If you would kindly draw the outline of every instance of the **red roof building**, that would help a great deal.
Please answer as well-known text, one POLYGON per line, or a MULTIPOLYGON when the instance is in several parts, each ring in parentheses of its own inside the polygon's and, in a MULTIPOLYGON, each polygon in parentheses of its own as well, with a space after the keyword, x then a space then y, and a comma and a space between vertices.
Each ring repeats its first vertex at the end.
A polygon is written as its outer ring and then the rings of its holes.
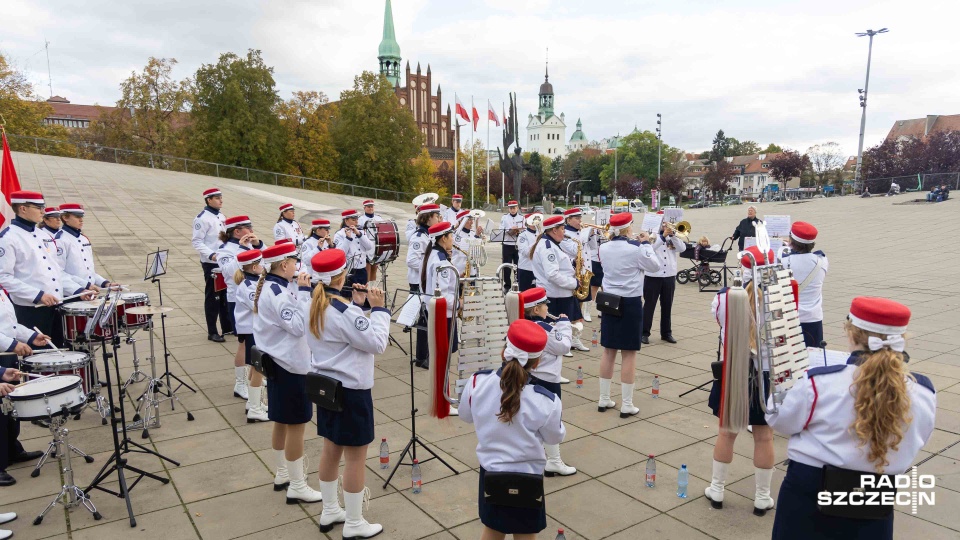
POLYGON ((44 119, 44 122, 49 125, 60 125, 69 128, 88 128, 91 122, 99 118, 102 113, 111 111, 116 109, 116 107, 92 105, 85 105, 73 104, 67 99, 61 96, 54 96, 45 101, 53 108, 53 113, 44 119))
POLYGON ((960 114, 956 115, 928 115, 924 118, 901 120, 896 121, 886 137, 886 140, 900 142, 909 138, 917 138, 922 139, 933 133, 949 131, 960 130, 960 114))

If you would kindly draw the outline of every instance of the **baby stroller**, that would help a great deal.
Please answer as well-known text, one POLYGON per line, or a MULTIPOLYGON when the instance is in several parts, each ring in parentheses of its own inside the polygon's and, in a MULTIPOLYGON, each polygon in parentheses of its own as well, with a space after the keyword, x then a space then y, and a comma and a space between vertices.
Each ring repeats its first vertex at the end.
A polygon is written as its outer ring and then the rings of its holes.
POLYGON ((719 250, 714 250, 694 244, 688 244, 688 248, 679 255, 691 261, 691 268, 678 271, 676 279, 679 284, 691 283, 698 283, 702 289, 711 285, 717 285, 721 282, 722 276, 721 272, 710 268, 710 262, 724 263, 727 253, 732 246, 732 239, 724 239, 724 241, 719 250))

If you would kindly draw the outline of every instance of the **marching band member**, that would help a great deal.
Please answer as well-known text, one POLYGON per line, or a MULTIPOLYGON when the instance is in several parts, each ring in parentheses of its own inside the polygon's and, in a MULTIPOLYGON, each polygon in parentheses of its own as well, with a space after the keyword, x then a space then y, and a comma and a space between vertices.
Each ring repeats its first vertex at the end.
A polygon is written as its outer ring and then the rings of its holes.
MULTIPOLYGON (((364 213, 358 218, 358 228, 361 232, 365 231, 368 222, 375 222, 386 221, 380 215, 375 214, 375 201, 371 199, 367 199, 362 202, 364 213)), ((368 275, 368 282, 376 282, 376 276, 377 266, 367 262, 366 267, 368 275)), ((374 246, 367 250, 368 260, 374 255, 374 246)))
MULTIPOLYGON (((435 204, 424 204, 419 207, 417 217, 417 228, 414 234, 409 237, 406 261, 408 270, 407 278, 411 293, 428 292, 421 289, 421 272, 424 261, 424 254, 430 243, 429 236, 429 228, 440 221, 440 207, 435 204)), ((416 365, 425 369, 429 367, 429 349, 428 338, 426 329, 417 328, 416 365)), ((422 316, 416 326, 425 326, 426 320, 422 316)))
POLYGON ((676 231, 673 225, 669 223, 662 223, 660 230, 653 245, 653 249, 661 264, 660 270, 646 274, 644 281, 644 314, 642 344, 648 344, 658 300, 661 305, 660 330, 661 340, 673 344, 678 343, 672 335, 671 313, 676 285, 676 277, 678 270, 678 257, 686 248, 686 244, 675 235, 676 231))
MULTIPOLYGON (((502 246, 502 262, 506 264, 518 265, 518 255, 517 240, 520 233, 525 226, 523 217, 519 212, 519 206, 517 201, 512 200, 507 203, 509 213, 502 216, 500 224, 500 228, 504 231, 502 246)), ((512 283, 510 272, 507 270, 503 280, 505 293, 510 290, 512 283)))
MULTIPOLYGON (((331 226, 329 219, 313 219, 311 226, 310 235, 304 242, 301 252, 301 256, 303 260, 310 261, 314 255, 332 247, 332 242, 329 233, 331 226)), ((308 263, 304 269, 310 274, 312 283, 316 283, 318 278, 308 263)))
POLYGON ((373 249, 374 245, 370 238, 357 228, 359 213, 353 209, 341 212, 342 220, 341 227, 334 236, 334 245, 345 253, 352 269, 348 275, 347 286, 358 285, 365 285, 368 281, 368 274, 365 266, 367 259, 367 252, 373 249))
POLYGON ((649 243, 649 236, 642 230, 636 239, 631 239, 633 219, 631 213, 620 213, 611 217, 610 226, 613 236, 610 241, 600 245, 599 257, 603 266, 603 277, 602 287, 605 293, 620 296, 621 316, 606 314, 601 318, 601 344, 603 348, 600 367, 598 411, 603 412, 617 404, 609 397, 615 361, 618 349, 622 356, 621 377, 622 402, 619 415, 624 418, 637 414, 640 410, 633 405, 636 353, 641 349, 641 329, 643 317, 642 299, 644 276, 646 272, 656 272, 661 267, 649 243))
POLYGON ((322 495, 308 486, 304 461, 304 429, 312 418, 312 406, 306 394, 306 375, 310 369, 310 351, 305 338, 310 298, 309 276, 305 273, 296 276, 298 258, 296 245, 290 242, 268 247, 262 251, 263 263, 268 266, 258 279, 253 300, 253 335, 257 348, 272 358, 274 372, 267 386, 269 407, 268 418, 273 422, 272 445, 278 464, 273 489, 278 492, 287 486, 286 499, 288 504, 319 502, 322 495), (295 277, 299 290, 295 293, 287 286, 295 277))
POLYGON ((479 517, 484 526, 482 540, 501 539, 511 533, 515 539, 534 540, 539 532, 546 528, 545 502, 541 491, 531 493, 531 498, 540 503, 539 508, 523 508, 502 505, 494 498, 500 492, 491 494, 494 500, 487 500, 486 484, 489 476, 491 487, 501 487, 505 493, 514 482, 509 473, 529 475, 544 475, 546 461, 543 445, 559 445, 565 437, 565 428, 561 420, 562 403, 557 396, 539 385, 528 384, 531 370, 536 368, 548 340, 546 332, 536 323, 521 319, 510 324, 503 353, 504 366, 496 372, 484 370, 473 375, 465 386, 460 402, 460 416, 463 421, 474 424, 478 440, 477 455, 480 464, 479 487, 479 517), (497 485, 493 485, 494 475, 498 477, 497 485))
POLYGON ((214 279, 211 271, 217 267, 216 260, 216 252, 221 242, 218 235, 225 230, 225 216, 219 211, 222 207, 222 192, 217 188, 210 188, 203 192, 205 207, 194 220, 192 239, 192 245, 199 255, 205 283, 204 296, 204 309, 209 341, 224 342, 223 336, 217 329, 217 322, 218 316, 224 335, 233 331, 226 305, 227 295, 215 292, 214 279))
POLYGON ((374 411, 372 400, 375 355, 384 353, 389 343, 390 311, 385 308, 384 292, 372 287, 366 290, 353 289, 352 302, 342 297, 341 290, 345 282, 346 255, 337 248, 316 254, 310 264, 323 283, 314 292, 310 310, 307 340, 312 355, 311 372, 337 380, 342 384, 342 411, 333 411, 317 406, 317 433, 324 439, 319 468, 320 486, 323 497, 323 511, 320 517, 320 531, 329 532, 335 523, 344 523, 343 538, 370 538, 382 532, 382 525, 367 523, 362 514, 364 504, 371 495, 364 482, 367 448, 374 439, 374 411), (338 499, 338 473, 341 457, 345 460, 343 483, 345 509, 340 507, 338 499), (372 306, 369 318, 360 307, 367 301, 372 306))
MULTIPOLYGON (((414 217, 409 219, 406 224, 405 231, 405 240, 409 243, 411 238, 416 232, 418 228, 417 221, 418 214, 421 206, 425 204, 434 204, 436 201, 436 194, 423 194, 414 199, 414 217)), ((438 208, 442 208, 442 206, 438 204, 438 208)))
POLYGON ((793 269, 794 278, 799 284, 799 318, 805 344, 809 347, 820 347, 823 340, 823 320, 822 293, 823 285, 829 266, 827 258, 822 250, 813 251, 818 231, 812 224, 799 221, 792 224, 789 242, 791 252, 782 259, 783 268, 793 269))
MULTIPOLYGON (((545 288, 550 301, 548 307, 551 314, 555 316, 565 314, 574 322, 582 319, 579 303, 572 293, 578 285, 571 260, 559 246, 564 240, 564 217, 557 215, 545 219, 542 224, 543 230, 530 250, 534 275, 539 286, 545 288)), ((582 351, 590 351, 579 341, 579 331, 574 329, 572 339, 572 348, 582 351)))
MULTIPOLYGON (((749 404, 738 404, 734 406, 726 395, 733 396, 738 392, 734 388, 750 384, 750 378, 736 381, 724 381, 723 375, 719 380, 714 378, 707 403, 720 420, 719 435, 716 440, 713 456, 711 484, 705 489, 705 495, 715 509, 722 508, 728 468, 734 457, 734 445, 741 427, 731 425, 725 409, 741 407, 749 410, 746 414, 747 424, 752 427, 753 445, 753 461, 755 468, 755 490, 754 515, 762 516, 775 506, 775 501, 769 495, 775 460, 772 429, 767 424, 756 388, 750 388, 745 395, 749 395, 749 404)), ((759 248, 753 246, 747 249, 755 259, 744 254, 741 260, 745 290, 722 288, 712 301, 711 311, 720 328, 720 343, 723 354, 722 359, 725 364, 735 358, 753 358, 760 351, 765 395, 769 393, 769 361, 765 347, 758 347, 756 343, 756 320, 754 298, 754 288, 746 286, 752 279, 753 259, 763 264, 764 258, 759 248)), ((773 261, 774 254, 772 250, 767 253, 767 261, 773 261)), ((752 359, 750 363, 750 373, 754 371, 752 359)))
MULTIPOLYGON (((232 281, 236 284, 234 296, 234 320, 238 341, 243 352, 242 359, 245 365, 249 366, 251 362, 251 350, 255 343, 253 335, 253 300, 256 295, 256 287, 263 269, 260 263, 263 255, 259 249, 250 249, 236 253, 237 269, 232 277, 232 281)), ((262 399, 262 385, 263 377, 261 373, 255 369, 249 369, 249 385, 245 388, 248 392, 246 414, 248 423, 264 422, 269 420, 266 408, 262 399)))
POLYGON ((453 223, 457 223, 458 215, 462 210, 462 206, 463 196, 460 194, 454 194, 451 199, 451 207, 447 208, 441 215, 441 220, 453 223))
MULTIPOLYGON (((590 229, 587 240, 587 246, 589 247, 591 264, 593 275, 590 280, 591 296, 595 300, 601 287, 603 278, 603 269, 599 257, 599 248, 601 244, 601 232, 596 229, 590 229)), ((598 311, 598 316, 602 315, 598 311)))
POLYGON ((75 278, 78 283, 88 283, 87 287, 98 292, 100 288, 114 285, 107 279, 95 272, 95 262, 90 240, 81 231, 83 224, 85 212, 82 205, 75 203, 68 203, 60 206, 61 214, 60 218, 63 224, 62 228, 55 236, 57 248, 57 261, 63 271, 75 278))
MULTIPOLYGON (((420 282, 423 302, 427 303, 434 294, 435 290, 439 289, 446 300, 446 316, 448 329, 454 324, 454 303, 459 295, 457 271, 450 259, 454 244, 453 227, 450 222, 441 222, 431 226, 428 231, 430 242, 424 253, 421 268, 420 282)), ((453 353, 458 350, 458 342, 455 338, 450 345, 453 353)), ((429 368, 429 357, 424 366, 429 368)), ((445 350, 438 354, 445 354, 445 350)))
POLYGON ((274 240, 290 239, 299 247, 305 239, 302 229, 298 221, 295 220, 295 209, 292 203, 285 203, 279 207, 280 214, 274 229, 274 240))
POLYGON ((465 276, 466 266, 468 256, 463 252, 470 253, 470 239, 473 235, 470 226, 472 220, 469 216, 469 210, 462 210, 456 214, 456 220, 450 223, 456 223, 455 229, 454 244, 457 249, 452 250, 451 260, 461 277, 470 277, 472 276, 465 276))
MULTIPOLYGON (((908 470, 933 433, 936 411, 935 387, 926 376, 908 371, 905 366, 903 334, 906 330, 911 314, 906 306, 885 298, 856 297, 852 301, 845 329, 851 353, 846 364, 810 368, 787 393, 777 412, 767 415, 767 421, 777 431, 790 437, 787 445, 789 464, 779 494, 779 503, 772 534, 773 539, 812 538, 848 539, 852 538, 893 539, 894 515, 892 508, 887 518, 869 520, 824 513, 818 510, 818 493, 825 475, 851 473, 857 479, 847 492, 860 488, 859 473, 901 474, 908 470)), ((854 515, 863 507, 828 507, 854 515)))
POLYGON ((65 296, 81 294, 85 300, 96 296, 96 291, 88 288, 90 284, 62 271, 56 261, 57 251, 54 239, 45 232, 37 231, 36 226, 42 219, 45 202, 41 193, 26 191, 16 191, 10 194, 10 203, 15 216, 0 233, 0 283, 7 291, 14 305, 17 320, 26 327, 36 327, 44 334, 50 336, 54 346, 64 347, 63 330, 55 306, 61 304, 65 296))
MULTIPOLYGON (((545 289, 538 287, 529 289, 521 295, 524 308, 524 318, 536 323, 544 329, 548 336, 548 340, 537 367, 530 370, 531 382, 550 391, 559 399, 561 398, 562 370, 562 357, 570 351, 572 329, 569 319, 562 313, 553 324, 546 321, 548 302, 545 289)), ((547 460, 544 474, 549 478, 556 475, 567 476, 577 473, 577 469, 564 463, 561 457, 559 444, 543 444, 547 460)))
MULTIPOLYGON (((566 248, 565 250, 571 257, 571 261, 576 260, 577 249, 582 249, 582 254, 584 265, 590 264, 591 258, 590 246, 587 240, 589 236, 588 231, 583 230, 582 224, 582 217, 583 213, 582 209, 574 207, 564 211, 565 224, 564 229, 565 238, 569 240, 564 244, 568 244, 573 247, 572 256, 566 248)), ((592 288, 591 293, 586 299, 580 301, 582 320, 589 322, 593 322, 588 312, 589 302, 593 301, 592 288)), ((594 229, 589 229, 589 233, 594 232, 594 229)), ((592 270, 592 266, 588 270, 592 270)))
POLYGON ((541 222, 543 217, 541 213, 532 213, 524 216, 525 228, 519 235, 517 240, 518 252, 518 268, 517 273, 518 289, 522 292, 534 287, 534 279, 533 266, 530 249, 536 241, 538 235, 538 231, 536 226, 537 216, 541 222))
POLYGON ((55 207, 48 207, 44 209, 42 224, 38 228, 48 233, 53 239, 62 227, 62 221, 60 217, 61 213, 59 208, 55 207))

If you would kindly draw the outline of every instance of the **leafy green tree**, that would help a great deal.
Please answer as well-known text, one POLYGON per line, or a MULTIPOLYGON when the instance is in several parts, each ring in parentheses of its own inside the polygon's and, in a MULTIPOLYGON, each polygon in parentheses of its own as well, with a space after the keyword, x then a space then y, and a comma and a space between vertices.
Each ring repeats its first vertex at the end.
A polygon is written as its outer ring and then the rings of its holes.
POLYGON ((565 195, 567 179, 563 172, 564 159, 557 155, 550 163, 548 180, 544 185, 544 191, 545 195, 565 195))
MULTIPOLYGON (((53 112, 52 106, 40 100, 24 73, 9 63, 2 53, 0 53, 0 112, 3 116, 3 122, 8 133, 17 135, 59 138, 66 138, 67 130, 62 126, 47 126, 43 120, 53 112)), ((11 139, 9 144, 14 148, 18 147, 18 141, 11 139)))
POLYGON ((290 174, 320 179, 335 180, 339 179, 339 155, 334 145, 330 132, 332 119, 336 114, 337 109, 322 92, 310 91, 296 91, 290 100, 279 104, 278 112, 285 135, 287 146, 285 153, 287 160, 286 171, 290 174))
POLYGON ((721 161, 726 157, 730 155, 729 150, 730 142, 725 135, 722 129, 717 132, 712 142, 711 159, 713 161, 721 161))
POLYGON ((770 143, 767 147, 763 149, 761 153, 769 154, 772 153, 779 153, 783 152, 783 148, 780 146, 773 143, 770 143))
MULTIPOLYGON (((471 147, 467 139, 467 146, 460 149, 458 166, 459 172, 457 180, 458 190, 465 198, 465 205, 478 206, 483 203, 486 195, 486 166, 487 152, 481 140, 475 139, 471 147), (473 169, 472 185, 473 189, 474 200, 471 204, 471 164, 473 169)), ((491 172, 491 191, 499 192, 499 175, 495 184, 494 176, 491 172), (493 190, 495 185, 497 189, 493 190)))
POLYGON ((761 147, 754 141, 739 141, 730 137, 731 142, 728 155, 731 156, 741 156, 761 153, 761 147))
POLYGON ((636 131, 622 138, 619 142, 618 150, 615 154, 618 166, 614 167, 613 155, 606 156, 606 162, 600 174, 603 189, 612 192, 612 186, 611 182, 614 178, 615 172, 622 178, 625 174, 634 179, 627 182, 632 190, 638 189, 639 181, 650 180, 645 185, 652 185, 656 181, 658 173, 658 157, 661 171, 666 169, 675 155, 682 154, 679 150, 665 144, 661 145, 655 134, 649 131, 636 131))
POLYGON ((191 147, 200 159, 215 162, 274 171, 283 170, 285 162, 286 136, 276 111, 280 102, 273 76, 273 69, 265 64, 259 50, 250 49, 244 58, 232 53, 223 53, 216 64, 205 64, 198 69, 195 78, 195 96, 191 113, 192 120, 191 147))
POLYGON ((354 78, 354 89, 342 91, 338 105, 339 113, 334 122, 332 133, 335 147, 340 157, 340 177, 343 182, 401 191, 410 191, 414 188, 413 161, 420 154, 424 136, 418 128, 411 112, 400 105, 392 86, 385 77, 369 71, 365 71, 354 78))

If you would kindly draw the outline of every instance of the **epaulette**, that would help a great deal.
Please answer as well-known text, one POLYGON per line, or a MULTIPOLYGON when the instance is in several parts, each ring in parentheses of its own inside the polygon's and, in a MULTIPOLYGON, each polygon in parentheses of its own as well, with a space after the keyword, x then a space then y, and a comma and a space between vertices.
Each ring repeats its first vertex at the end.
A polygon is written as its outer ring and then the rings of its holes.
POLYGON ((537 321, 537 324, 542 327, 542 328, 548 332, 552 331, 553 329, 552 325, 549 324, 544 321, 537 321))
POLYGON ((485 374, 489 374, 494 372, 494 370, 492 369, 486 369, 484 370, 480 370, 475 373, 475 375, 485 374))
POLYGON ((556 395, 552 392, 546 389, 541 386, 533 384, 535 385, 532 385, 535 392, 543 395, 548 397, 552 401, 556 400, 556 395))
POLYGON ((718 295, 720 295, 726 293, 729 289, 729 287, 723 287, 718 291, 718 295))
POLYGON ((9 232, 10 228, 11 227, 7 227, 0 231, 0 238, 2 238, 4 236, 9 232))
POLYGON ((203 214, 206 210, 202 210, 197 216, 197 218, 201 218, 203 214))
POLYGON ((274 294, 279 296, 283 291, 283 290, 279 285, 275 283, 271 283, 271 290, 274 294))
POLYGON ((344 313, 348 309, 348 305, 344 303, 337 299, 330 299, 330 305, 337 309, 340 313, 344 313))
POLYGON ((817 250, 817 251, 812 252, 816 255, 823 257, 825 257, 825 253, 821 250, 817 250))
POLYGON ((911 372, 917 383, 924 387, 928 389, 935 394, 936 392, 932 382, 927 376, 917 373, 911 372))
POLYGON ((835 365, 832 365, 816 367, 807 370, 806 374, 808 378, 812 378, 817 375, 827 374, 840 372, 847 368, 847 364, 839 364, 835 365))
POLYGON ((59 230, 54 236, 54 239, 60 240, 62 233, 63 235, 63 230, 59 230))

